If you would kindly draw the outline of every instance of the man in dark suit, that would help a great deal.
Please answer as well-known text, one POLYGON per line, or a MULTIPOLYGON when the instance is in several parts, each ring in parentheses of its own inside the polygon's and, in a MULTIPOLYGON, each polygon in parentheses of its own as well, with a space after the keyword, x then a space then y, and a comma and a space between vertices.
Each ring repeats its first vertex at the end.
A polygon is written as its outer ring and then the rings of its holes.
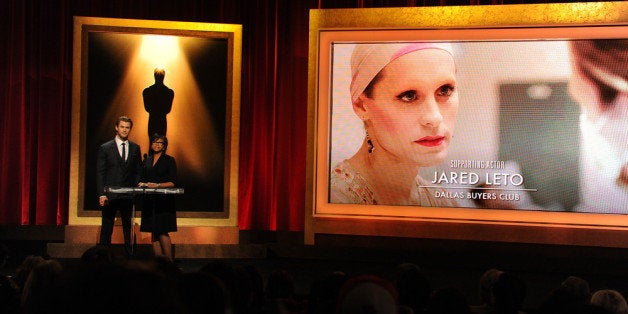
POLYGON ((101 145, 98 152, 97 161, 97 190, 99 197, 99 204, 102 209, 102 225, 99 244, 110 246, 116 212, 119 210, 121 215, 124 235, 125 249, 128 255, 132 252, 131 235, 131 224, 133 201, 133 195, 113 194, 107 195, 104 187, 133 187, 138 184, 141 164, 141 153, 139 145, 128 140, 128 136, 131 131, 133 123, 129 117, 121 116, 116 120, 115 127, 116 134, 115 138, 101 145))
POLYGON ((155 134, 166 135, 167 127, 167 120, 166 115, 171 111, 174 95, 174 91, 164 84, 165 73, 165 69, 161 68, 156 68, 154 71, 154 75, 155 83, 143 90, 143 98, 145 110, 149 113, 148 128, 148 138, 151 138, 155 134))

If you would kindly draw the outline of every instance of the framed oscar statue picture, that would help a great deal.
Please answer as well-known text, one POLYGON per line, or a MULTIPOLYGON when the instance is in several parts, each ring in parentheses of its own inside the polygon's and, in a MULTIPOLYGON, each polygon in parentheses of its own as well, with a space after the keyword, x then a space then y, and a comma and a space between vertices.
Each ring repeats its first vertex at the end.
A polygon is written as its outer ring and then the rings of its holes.
POLYGON ((169 142, 167 153, 177 160, 178 186, 186 192, 176 197, 176 208, 179 225, 192 227, 227 226, 237 229, 237 200, 241 51, 242 25, 165 21, 78 17, 74 19, 74 41, 73 92, 70 207, 69 225, 98 225, 100 213, 96 188, 96 158, 99 145, 115 137, 114 123, 119 116, 128 116, 134 121, 129 139, 139 144, 143 155, 149 154, 149 139, 153 132, 166 135, 169 142), (156 84, 171 91, 165 98, 154 92, 156 84))

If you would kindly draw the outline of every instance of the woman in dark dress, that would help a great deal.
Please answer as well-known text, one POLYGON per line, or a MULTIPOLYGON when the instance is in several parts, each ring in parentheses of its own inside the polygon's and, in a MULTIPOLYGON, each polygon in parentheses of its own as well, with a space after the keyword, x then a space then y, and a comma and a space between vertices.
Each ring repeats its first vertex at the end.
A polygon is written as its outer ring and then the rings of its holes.
MULTIPOLYGON (((151 239, 155 255, 164 255, 172 260, 173 256, 172 243, 170 238, 168 232, 177 231, 176 216, 173 195, 159 194, 148 194, 144 196, 144 203, 142 211, 140 232, 151 232, 151 239)), ((177 172, 175 159, 171 156, 166 154, 168 143, 167 136, 156 134, 151 137, 151 154, 144 160, 140 178, 139 187, 152 188, 167 188, 174 187, 177 179, 177 172)))

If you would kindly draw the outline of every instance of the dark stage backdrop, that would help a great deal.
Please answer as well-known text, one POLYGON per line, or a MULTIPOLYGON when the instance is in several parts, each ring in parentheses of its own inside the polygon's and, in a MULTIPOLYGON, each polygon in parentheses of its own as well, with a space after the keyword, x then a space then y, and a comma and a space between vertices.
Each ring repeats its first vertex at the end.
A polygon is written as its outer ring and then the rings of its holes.
MULTIPOLYGON (((429 0, 252 0, 139 0, 123 1, 97 0, 2 0, 0 4, 0 41, 3 47, 0 51, 0 198, 0 224, 45 225, 64 225, 68 219, 68 199, 71 121, 72 46, 73 16, 80 16, 243 24, 243 35, 239 194, 239 229, 302 231, 304 226, 307 124, 308 18, 310 9, 494 4, 502 4, 503 0, 469 0, 465 1, 429 0)), ((567 1, 522 1, 506 3, 546 3, 567 1)))
MULTIPOLYGON (((174 99, 167 129, 169 144, 167 151, 177 162, 177 186, 185 188, 185 195, 178 197, 175 203, 178 211, 200 212, 205 211, 220 212, 224 206, 223 198, 225 137, 228 42, 226 38, 209 38, 178 36, 180 52, 189 64, 189 75, 185 74, 187 65, 172 66, 173 73, 167 71, 164 84, 174 89, 174 99), (192 95, 198 85, 198 96, 192 95), (189 80, 185 86, 180 82, 189 80)), ((85 148, 85 177, 84 210, 99 211, 96 187, 96 169, 98 149, 101 144, 114 138, 113 122, 119 114, 128 114, 135 120, 131 136, 140 146, 145 155, 150 147, 147 126, 148 115, 142 101, 142 92, 145 87, 154 83, 152 69, 141 74, 136 69, 130 71, 133 53, 140 50, 142 34, 114 33, 89 31, 87 85, 85 148), (142 79, 149 81, 148 85, 139 83, 142 79)))

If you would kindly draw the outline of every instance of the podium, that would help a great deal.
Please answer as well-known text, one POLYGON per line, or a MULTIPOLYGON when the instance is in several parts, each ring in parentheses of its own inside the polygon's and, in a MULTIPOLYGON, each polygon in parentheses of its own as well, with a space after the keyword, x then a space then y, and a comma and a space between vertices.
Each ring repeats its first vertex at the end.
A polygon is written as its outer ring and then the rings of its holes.
POLYGON ((150 188, 128 187, 105 187, 104 189, 106 194, 123 194, 130 195, 153 194, 184 194, 184 188, 175 188, 177 187, 169 188, 150 188))
MULTIPOLYGON (((136 196, 141 195, 153 195, 157 194, 164 195, 179 195, 184 194, 184 189, 175 187, 169 188, 156 188, 134 187, 105 187, 104 190, 105 194, 115 194, 132 195, 136 196)), ((132 242, 131 245, 131 254, 133 254, 137 243, 136 236, 134 231, 136 211, 135 206, 135 201, 134 199, 132 208, 131 219, 130 238, 132 242)))
MULTIPOLYGON (((222 211, 215 212, 186 208, 177 208, 177 232, 170 234, 173 244, 176 244, 176 252, 177 258, 189 258, 193 259, 232 255, 232 247, 239 245, 240 231, 238 225, 238 214, 237 197, 225 198, 225 205, 222 211)), ((79 258, 85 250, 99 242, 101 227, 101 216, 99 210, 84 207, 84 202, 79 196, 71 199, 69 206, 69 220, 64 229, 64 239, 62 243, 49 243, 47 253, 56 258, 79 258)), ((127 193, 139 196, 145 194, 159 193, 164 194, 185 194, 187 198, 191 195, 189 189, 175 188, 162 188, 154 189, 146 188, 109 186, 108 190, 110 195, 127 193)), ((134 223, 131 230, 136 236, 137 245, 135 251, 145 246, 152 246, 151 236, 140 231, 137 225, 139 218, 134 216, 134 223)), ((123 244, 123 233, 127 234, 119 223, 115 223, 112 238, 112 244, 123 244)), ((230 195, 237 195, 235 187, 230 195)), ((79 190, 75 189, 72 193, 79 195, 79 190)), ((139 201, 136 208, 139 212, 139 201)))

